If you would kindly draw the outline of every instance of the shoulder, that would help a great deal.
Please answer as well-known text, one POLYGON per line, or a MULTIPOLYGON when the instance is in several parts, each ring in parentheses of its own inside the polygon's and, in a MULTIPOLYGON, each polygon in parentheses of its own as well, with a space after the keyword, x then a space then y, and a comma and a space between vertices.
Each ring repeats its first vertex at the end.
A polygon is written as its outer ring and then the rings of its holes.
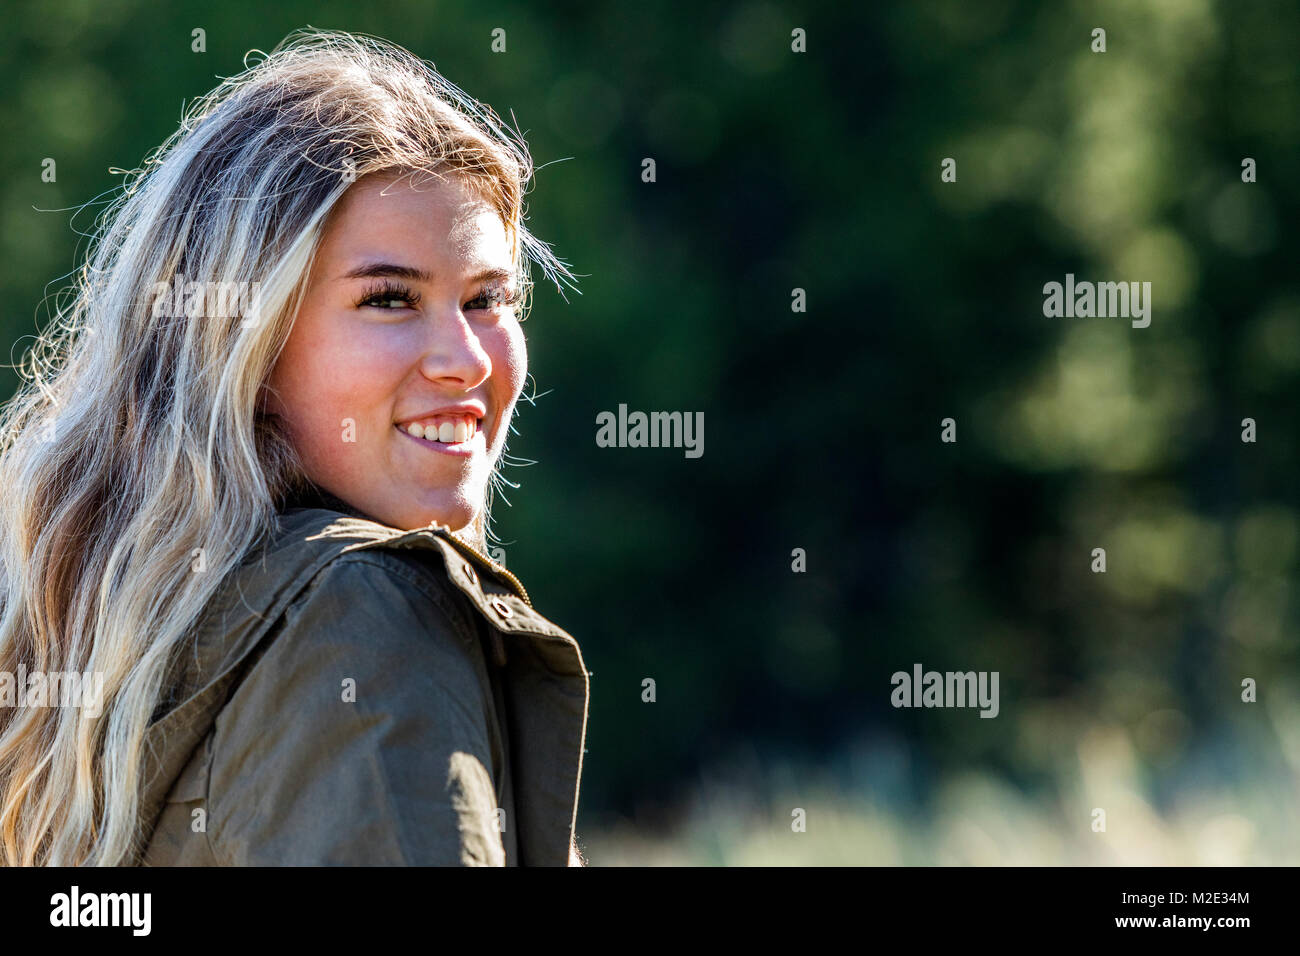
POLYGON ((293 509, 280 515, 278 530, 266 547, 245 562, 246 567, 264 568, 268 565, 282 567, 285 574, 306 566, 315 574, 334 562, 367 564, 416 579, 427 587, 442 589, 449 585, 474 600, 481 592, 508 592, 528 603, 527 593, 515 576, 453 535, 448 527, 437 525, 405 532, 370 520, 320 508, 293 509))
MULTIPOLYGON (((453 636, 465 643, 476 639, 473 608, 450 578, 446 557, 432 541, 413 548, 388 547, 386 542, 378 542, 373 546, 337 549, 319 566, 284 609, 282 631, 300 631, 305 623, 327 629, 340 640, 360 640, 369 646, 453 636)), ((283 632, 275 640, 284 640, 283 632)))
POLYGON ((271 564, 284 564, 295 582, 286 589, 292 597, 272 614, 273 630, 244 664, 241 688, 264 679, 281 682, 279 697, 315 692, 316 688, 297 679, 304 674, 322 675, 327 667, 347 669, 357 691, 363 676, 370 692, 382 696, 390 704, 419 702, 410 693, 427 692, 430 674, 444 683, 443 692, 474 697, 487 683, 474 606, 451 579, 453 565, 444 545, 431 531, 403 532, 366 520, 317 509, 287 514, 273 546, 271 564), (292 573, 300 565, 307 573, 292 573))
MULTIPOLYGON (((268 549, 271 562, 283 561, 290 566, 308 564, 318 573, 331 563, 358 561, 363 554, 388 556, 378 564, 391 570, 403 567, 431 588, 451 597, 453 605, 466 608, 471 616, 483 618, 491 630, 522 637, 576 644, 569 633, 536 611, 522 582, 512 573, 456 536, 444 525, 404 531, 327 509, 294 509, 283 516, 280 531, 268 549)), ((300 577, 299 589, 306 585, 300 577)))
MULTIPOLYGON (((345 547, 330 555, 277 617, 273 632, 243 664, 241 675, 215 721, 207 783, 211 841, 217 858, 226 862, 369 863, 496 861, 501 856, 493 816, 496 804, 494 770, 500 759, 488 663, 465 602, 449 581, 437 548, 345 547)), ((374 529, 335 529, 326 536, 365 539, 374 529)))
POLYGON ((229 704, 246 712, 247 720, 241 720, 253 734, 264 717, 281 717, 310 734, 314 714, 336 715, 340 701, 394 720, 449 700, 465 710, 484 711, 490 702, 490 687, 483 648, 465 602, 433 563, 411 554, 367 550, 343 554, 329 561, 294 598, 277 619, 272 633, 246 661, 229 704))
POLYGON ((406 532, 364 519, 321 508, 306 508, 287 511, 278 515, 276 529, 268 541, 245 559, 244 567, 264 571, 270 567, 279 576, 292 575, 301 568, 314 576, 334 564, 368 565, 389 570, 403 568, 429 586, 445 578, 446 558, 437 542, 434 528, 406 532))
POLYGON ((309 507, 281 513, 271 534, 230 572, 211 595, 196 627, 196 653, 185 685, 192 692, 238 667, 267 641, 291 608, 299 610, 308 603, 341 608, 382 598, 398 588, 435 605, 456 625, 467 628, 466 614, 473 612, 457 598, 448 573, 450 557, 434 529, 406 532, 330 510, 309 507))
POLYGON ((441 562, 427 552, 401 552, 375 549, 341 554, 324 565, 286 607, 279 620, 274 644, 304 644, 307 652, 326 641, 339 646, 357 644, 374 653, 384 648, 409 652, 436 641, 470 644, 478 641, 471 606, 451 583, 441 562))
POLYGON ((476 846, 467 851, 473 859, 495 859, 494 826, 484 822, 502 752, 493 705, 492 666, 505 667, 505 649, 512 641, 525 652, 520 665, 580 682, 585 701, 586 675, 575 640, 533 610, 518 580, 440 527, 403 531, 335 511, 315 508, 283 512, 273 535, 244 559, 214 593, 184 658, 183 676, 172 705, 149 729, 149 771, 140 816, 152 827, 171 784, 189 759, 200 761, 189 790, 206 794, 214 823, 211 840, 221 859, 266 860, 375 859, 363 845, 380 845, 378 859, 455 859, 454 849, 420 842, 459 832, 476 846), (354 850, 336 857, 330 834, 356 831, 354 850), (442 813, 450 825, 436 831, 414 821, 442 813), (371 823, 353 827, 352 817, 371 823))
POLYGON ((497 664, 504 664, 504 642, 513 637, 538 645, 547 666, 565 673, 576 672, 576 643, 569 634, 534 610, 519 579, 441 526, 405 531, 323 508, 302 508, 282 512, 273 534, 246 556, 213 593, 197 625, 193 653, 187 657, 175 700, 185 702, 247 670, 248 660, 301 630, 304 616, 333 623, 316 627, 340 640, 431 640, 452 632, 465 641, 485 630, 497 664), (446 626, 432 634, 428 625, 435 620, 446 626))

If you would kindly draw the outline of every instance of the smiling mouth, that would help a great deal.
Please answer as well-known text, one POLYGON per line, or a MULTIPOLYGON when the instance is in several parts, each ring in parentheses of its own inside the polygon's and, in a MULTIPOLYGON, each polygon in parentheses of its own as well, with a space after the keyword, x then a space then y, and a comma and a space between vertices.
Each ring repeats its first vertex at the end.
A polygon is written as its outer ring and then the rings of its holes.
POLYGON ((399 424, 394 427, 418 439, 438 444, 449 445, 460 445, 470 441, 481 431, 481 419, 471 414, 462 415, 442 415, 404 425, 399 424))

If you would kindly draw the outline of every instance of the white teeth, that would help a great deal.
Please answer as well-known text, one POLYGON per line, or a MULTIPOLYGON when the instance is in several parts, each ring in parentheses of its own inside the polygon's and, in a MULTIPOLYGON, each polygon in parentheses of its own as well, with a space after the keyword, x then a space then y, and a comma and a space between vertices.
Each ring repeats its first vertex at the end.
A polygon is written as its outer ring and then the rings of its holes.
POLYGON ((412 436, 430 441, 461 444, 474 438, 477 433, 477 418, 467 417, 456 421, 431 422, 427 424, 413 423, 401 427, 412 436))

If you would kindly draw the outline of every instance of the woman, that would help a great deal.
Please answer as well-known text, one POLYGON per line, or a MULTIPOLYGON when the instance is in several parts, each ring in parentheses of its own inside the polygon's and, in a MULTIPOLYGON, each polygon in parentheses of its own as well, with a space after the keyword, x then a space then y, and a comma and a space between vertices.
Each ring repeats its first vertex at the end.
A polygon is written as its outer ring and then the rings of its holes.
POLYGON ((573 832, 586 724, 588 677, 575 640, 535 612, 518 579, 485 556, 491 495, 527 366, 522 321, 532 262, 555 282, 573 276, 523 225, 523 193, 533 171, 527 151, 492 114, 405 50, 368 38, 303 30, 196 104, 180 129, 128 184, 97 240, 73 301, 25 363, 28 383, 6 409, 0 479, 6 491, 0 510, 0 673, 90 674, 103 681, 101 706, 35 706, 34 697, 0 709, 0 844, 6 864, 580 864, 573 832))

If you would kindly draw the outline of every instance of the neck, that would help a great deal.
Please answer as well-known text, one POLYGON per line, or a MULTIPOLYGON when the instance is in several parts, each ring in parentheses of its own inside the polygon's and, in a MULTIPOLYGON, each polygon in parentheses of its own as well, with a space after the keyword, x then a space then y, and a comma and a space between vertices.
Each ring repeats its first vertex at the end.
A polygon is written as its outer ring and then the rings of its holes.
MULTIPOLYGON (((353 517, 375 522, 381 524, 387 524, 357 508, 318 485, 309 481, 297 490, 288 495, 281 509, 286 511, 292 508, 316 508, 334 511, 353 517)), ((476 524, 472 523, 464 529, 453 534, 480 551, 487 551, 487 542, 478 536, 476 524)))
POLYGON ((318 508, 335 511, 354 517, 375 521, 373 517, 367 514, 313 482, 307 482, 304 486, 289 495, 282 510, 293 508, 318 508))

